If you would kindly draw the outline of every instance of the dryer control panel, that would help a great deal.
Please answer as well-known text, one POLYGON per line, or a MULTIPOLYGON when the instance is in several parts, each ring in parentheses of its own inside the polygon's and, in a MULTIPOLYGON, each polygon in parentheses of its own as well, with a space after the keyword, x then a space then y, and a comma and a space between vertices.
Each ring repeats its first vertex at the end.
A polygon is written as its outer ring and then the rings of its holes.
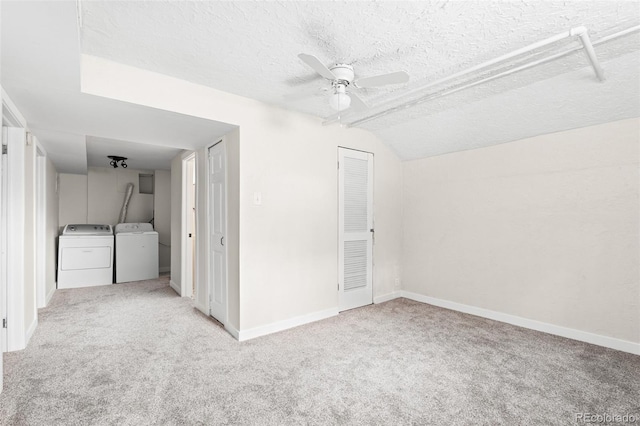
POLYGON ((111 225, 99 224, 67 224, 63 230, 62 235, 112 235, 113 231, 111 225))

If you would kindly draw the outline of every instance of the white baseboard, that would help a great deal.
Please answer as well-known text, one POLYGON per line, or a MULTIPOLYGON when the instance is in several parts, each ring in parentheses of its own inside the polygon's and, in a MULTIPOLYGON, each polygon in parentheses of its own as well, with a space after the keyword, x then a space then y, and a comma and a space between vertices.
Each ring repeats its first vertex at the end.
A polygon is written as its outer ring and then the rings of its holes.
POLYGON ((180 297, 181 295, 181 290, 180 285, 176 284, 173 280, 170 280, 170 286, 180 297))
POLYGON ((171 267, 169 266, 165 266, 163 267, 159 267, 159 273, 164 273, 169 272, 171 271, 171 267))
POLYGON ((266 335, 292 328, 338 315, 338 311, 337 307, 328 309, 280 321, 246 330, 240 330, 237 337, 239 341, 244 341, 266 335))
POLYGON ((45 307, 48 306, 54 293, 55 293, 57 286, 58 285, 54 285, 45 298, 45 307))
POLYGON ((381 303, 401 297, 401 291, 396 291, 382 295, 374 297, 373 301, 375 305, 376 304, 381 303))
POLYGON ((30 340, 37 327, 38 323, 37 314, 34 319, 27 329, 25 337, 25 348, 27 347, 30 340))
POLYGON ((197 299, 193 299, 194 307, 204 314, 205 316, 210 317, 209 308, 208 306, 200 304, 197 299))
POLYGON ((224 327, 226 331, 230 334, 237 340, 239 340, 239 332, 236 328, 229 324, 225 324, 224 327))
POLYGON ((640 343, 636 343, 615 338, 587 332, 543 322, 473 306, 422 295, 406 291, 401 291, 401 297, 424 303, 502 322, 530 329, 564 337, 633 354, 640 355, 640 343))

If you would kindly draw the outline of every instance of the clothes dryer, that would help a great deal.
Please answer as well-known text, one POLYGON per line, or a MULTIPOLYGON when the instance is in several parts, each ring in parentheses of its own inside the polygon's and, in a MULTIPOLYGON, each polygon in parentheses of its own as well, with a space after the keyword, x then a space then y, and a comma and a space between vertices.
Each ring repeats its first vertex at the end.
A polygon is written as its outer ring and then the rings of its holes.
POLYGON ((64 228, 59 238, 58 251, 58 269, 57 286, 60 289, 113 284, 113 267, 114 245, 113 231, 111 225, 89 224, 68 224, 64 228))

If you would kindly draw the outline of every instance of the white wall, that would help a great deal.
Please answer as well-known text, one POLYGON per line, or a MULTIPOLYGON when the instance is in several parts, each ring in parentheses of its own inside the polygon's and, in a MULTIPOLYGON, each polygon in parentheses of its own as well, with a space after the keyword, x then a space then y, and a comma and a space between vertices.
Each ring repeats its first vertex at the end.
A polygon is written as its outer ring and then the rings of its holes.
POLYGON ((24 322, 28 339, 37 325, 36 290, 36 196, 36 143, 29 134, 27 141, 27 145, 25 149, 25 161, 24 165, 25 177, 25 206, 24 251, 25 255, 24 272, 24 322))
POLYGON ((239 296, 239 330, 250 330, 312 314, 337 312, 337 293, 338 259, 337 218, 337 148, 342 145, 375 153, 374 211, 377 231, 374 249, 374 294, 379 295, 391 292, 399 272, 401 241, 401 191, 402 169, 400 161, 374 136, 362 130, 322 126, 320 119, 279 109, 251 100, 173 78, 96 58, 83 56, 82 90, 87 93, 239 125, 239 177, 238 182, 239 210, 239 281, 238 286, 239 296), (256 207, 252 202, 254 192, 262 192, 262 205, 256 207))
POLYGON ((171 176, 171 172, 164 170, 154 170, 154 229, 158 232, 159 242, 159 267, 162 272, 169 272, 171 265, 171 176))
POLYGON ((227 272, 228 287, 227 289, 228 305, 228 320, 230 325, 237 330, 240 330, 240 219, 240 130, 237 128, 224 137, 226 153, 226 175, 227 197, 227 272))
POLYGON ((153 218, 153 194, 139 194, 138 173, 151 174, 151 171, 105 167, 90 167, 87 175, 59 174, 59 223, 61 227, 70 223, 99 223, 115 225, 118 221, 119 216, 124 200, 126 187, 129 182, 134 183, 134 190, 128 207, 127 222, 147 222, 153 218))
POLYGON ((56 287, 57 253, 57 244, 59 220, 59 204, 57 188, 57 175, 56 168, 48 157, 46 160, 46 227, 45 231, 46 235, 46 269, 45 276, 46 284, 45 293, 48 301, 51 294, 55 291, 56 287))
POLYGON ((154 194, 139 194, 139 174, 152 174, 152 171, 106 167, 89 167, 88 172, 87 223, 108 224, 117 225, 121 209, 123 204, 128 183, 134 183, 133 193, 127 209, 126 223, 148 222, 153 218, 154 194))
POLYGON ((241 330, 252 329, 268 324, 313 313, 327 312, 337 307, 338 247, 338 177, 337 162, 339 146, 374 152, 374 217, 376 232, 374 247, 374 297, 390 293, 393 289, 401 247, 401 163, 373 134, 357 129, 344 129, 337 126, 325 127, 317 119, 273 110, 257 115, 245 125, 240 125, 240 165, 241 169, 240 192, 240 318, 241 330), (262 205, 256 206, 252 201, 254 191, 262 194, 262 205))
POLYGON ((87 196, 87 175, 70 174, 60 173, 58 177, 59 181, 58 194, 59 205, 58 222, 60 228, 68 224, 82 224, 87 223, 87 209, 88 205, 87 196))
POLYGON ((170 263, 171 269, 171 274, 170 278, 172 287, 181 295, 181 268, 181 255, 182 215, 182 153, 173 159, 171 165, 171 180, 170 185, 172 202, 170 215, 171 219, 170 227, 171 231, 170 235, 171 247, 171 259, 170 263))
POLYGON ((415 293, 631 342, 640 342, 640 322, 638 168, 640 120, 631 119, 591 127, 536 137, 502 145, 451 154, 404 163, 404 236, 403 289, 415 293))

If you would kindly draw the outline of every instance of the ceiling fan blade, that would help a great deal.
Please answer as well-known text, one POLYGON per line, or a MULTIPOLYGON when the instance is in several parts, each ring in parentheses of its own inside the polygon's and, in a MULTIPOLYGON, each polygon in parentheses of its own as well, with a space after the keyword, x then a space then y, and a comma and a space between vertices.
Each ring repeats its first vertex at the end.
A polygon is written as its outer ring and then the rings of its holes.
POLYGON ((351 99, 351 103, 350 107, 354 112, 358 112, 363 111, 369 108, 369 107, 359 96, 352 92, 350 92, 349 95, 351 99))
POLYGON ((394 84, 404 83, 409 81, 409 75, 404 71, 400 71, 376 76, 362 78, 355 81, 356 87, 363 88, 368 88, 381 86, 385 85, 394 84))
POLYGON ((302 53, 298 55, 299 58, 323 77, 330 80, 335 80, 336 76, 316 57, 312 55, 302 53))

